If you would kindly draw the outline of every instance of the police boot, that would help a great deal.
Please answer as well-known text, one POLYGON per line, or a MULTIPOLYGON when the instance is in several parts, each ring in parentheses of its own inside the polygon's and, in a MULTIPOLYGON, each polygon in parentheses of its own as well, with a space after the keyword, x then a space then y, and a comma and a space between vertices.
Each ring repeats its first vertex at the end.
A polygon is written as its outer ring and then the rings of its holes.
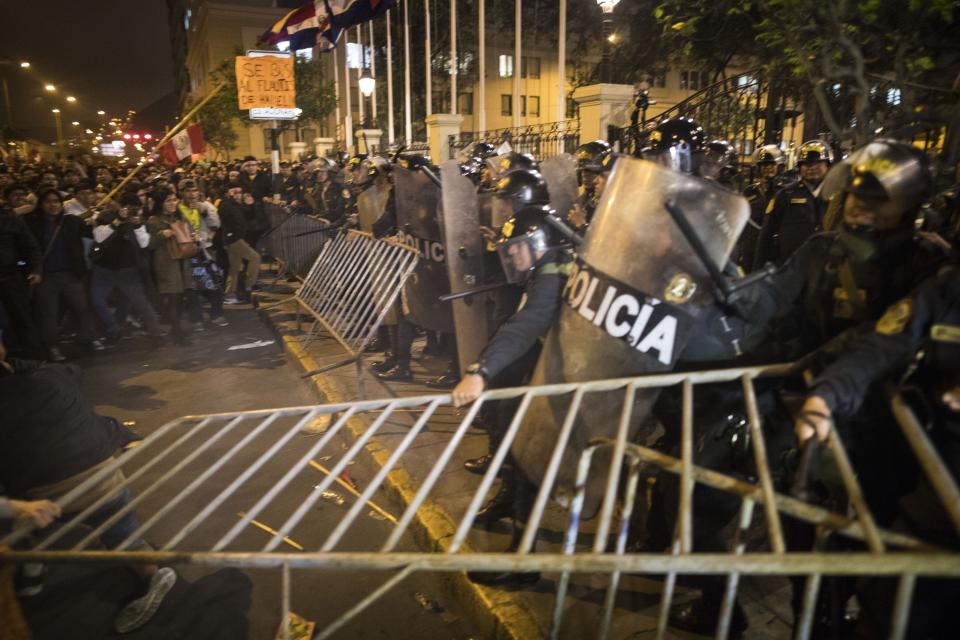
MULTIPOLYGON (((698 634, 710 635, 714 633, 718 623, 720 610, 722 602, 722 595, 712 590, 709 595, 706 590, 701 596, 690 602, 672 607, 669 616, 669 627, 698 634)), ((730 637, 736 637, 742 634, 748 627, 748 620, 739 602, 735 602, 730 624, 730 637)))
POLYGON ((497 521, 513 515, 514 511, 514 501, 515 493, 513 485, 508 482, 504 482, 499 490, 479 511, 474 521, 475 526, 480 525, 488 527, 497 521))
POLYGON ((384 381, 409 382, 413 381, 413 376, 409 367, 398 363, 391 368, 376 373, 376 376, 380 379, 384 381))
MULTIPOLYGON (((488 572, 473 570, 467 572, 468 579, 475 583, 490 586, 508 586, 517 587, 536 584, 541 576, 540 572, 511 572, 507 571, 497 572, 488 572)), ((520 523, 515 519, 512 524, 512 541, 504 553, 515 553, 519 547, 526 525, 520 523)), ((536 543, 536 535, 531 549, 535 549, 536 543)))
POLYGON ((460 376, 458 368, 454 365, 451 364, 442 375, 435 379, 426 382, 426 384, 429 388, 440 389, 452 389, 460 382, 460 376))
POLYGON ((397 358, 389 351, 384 354, 385 358, 384 360, 371 363, 368 367, 376 373, 379 373, 387 371, 395 367, 397 363, 397 358))

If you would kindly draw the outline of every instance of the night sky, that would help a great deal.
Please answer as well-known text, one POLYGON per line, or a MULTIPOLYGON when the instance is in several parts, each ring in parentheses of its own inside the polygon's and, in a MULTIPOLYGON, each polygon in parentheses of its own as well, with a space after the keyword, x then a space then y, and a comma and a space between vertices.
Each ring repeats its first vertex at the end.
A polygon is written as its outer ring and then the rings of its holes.
MULTIPOLYGON (((175 90, 166 1, 162 0, 2 0, 3 8, 0 20, 0 60, 5 61, 0 67, 9 84, 12 101, 14 127, 42 140, 51 141, 55 138, 52 108, 61 108, 65 129, 75 120, 82 126, 90 126, 98 121, 97 110, 104 109, 110 117, 125 114, 129 109, 142 110, 175 90), (43 86, 47 81, 58 87, 55 94, 46 93, 43 86), (33 67, 25 72, 18 64, 23 60, 29 61, 33 67), (67 95, 76 96, 77 102, 70 105, 65 99, 67 95)), ((6 123, 6 113, 0 110, 0 122, 6 123)))

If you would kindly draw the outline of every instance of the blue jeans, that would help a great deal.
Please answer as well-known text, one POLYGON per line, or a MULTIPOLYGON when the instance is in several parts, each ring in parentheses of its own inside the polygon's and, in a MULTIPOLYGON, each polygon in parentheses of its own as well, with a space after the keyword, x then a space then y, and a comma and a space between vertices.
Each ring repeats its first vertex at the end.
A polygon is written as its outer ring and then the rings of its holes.
MULTIPOLYGON (((100 534, 99 539, 106 549, 111 550, 116 548, 140 526, 139 522, 133 510, 131 510, 106 530, 100 534)), ((131 494, 128 488, 124 488, 121 493, 98 509, 84 520, 84 524, 94 529, 102 524, 131 501, 131 494)), ((145 547, 146 543, 142 538, 138 538, 129 545, 130 549, 135 550, 145 547)))
POLYGON ((91 281, 91 292, 92 304, 108 333, 116 333, 120 328, 115 316, 107 306, 107 299, 114 288, 118 289, 127 299, 135 312, 141 316, 144 325, 150 334, 157 334, 161 332, 156 312, 148 301, 138 270, 134 266, 120 269, 107 269, 102 267, 94 266, 91 281))

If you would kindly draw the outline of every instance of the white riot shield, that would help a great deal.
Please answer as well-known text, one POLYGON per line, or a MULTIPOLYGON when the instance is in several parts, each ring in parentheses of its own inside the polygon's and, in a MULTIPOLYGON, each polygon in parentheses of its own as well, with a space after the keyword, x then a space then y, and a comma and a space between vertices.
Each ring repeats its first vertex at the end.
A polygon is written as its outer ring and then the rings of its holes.
POLYGON ((357 196, 357 201, 358 223, 362 231, 372 233, 373 226, 384 214, 389 196, 389 187, 375 184, 366 189, 357 196))
MULTIPOLYGON (((563 292, 563 303, 559 318, 548 335, 531 384, 575 382, 667 371, 671 370, 689 337, 695 317, 714 301, 714 286, 705 268, 664 207, 664 201, 673 200, 685 214, 719 269, 724 265, 749 215, 749 205, 745 198, 700 179, 639 159, 621 158, 613 171, 563 292)), ((568 399, 536 399, 512 448, 514 457, 531 480, 541 479, 565 415, 568 399)), ((578 457, 592 437, 615 437, 622 414, 618 400, 598 393, 596 398, 587 399, 576 424, 566 451, 557 488, 559 498, 572 493, 578 457)), ((638 390, 627 437, 635 438, 656 398, 658 391, 638 390)), ((603 486, 588 487, 585 514, 594 514, 603 486)))
POLYGON ((550 205, 561 219, 566 219, 571 209, 578 200, 578 185, 575 159, 569 154, 560 154, 560 155, 549 158, 540 163, 541 173, 547 185, 550 197, 550 205))
POLYGON ((439 296, 450 292, 445 253, 438 218, 438 210, 440 206, 440 189, 422 172, 395 167, 392 174, 395 192, 398 233, 402 242, 416 249, 421 257, 414 273, 405 286, 404 301, 405 312, 415 324, 426 329, 448 333, 453 333, 453 316, 449 303, 439 301, 439 296))
MULTIPOLYGON (((485 242, 479 230, 478 209, 478 195, 475 187, 469 179, 461 175, 459 167, 455 161, 446 161, 440 168, 442 188, 442 215, 444 243, 450 291, 454 293, 473 289, 487 282, 485 271, 485 242)), ((452 306, 461 371, 476 360, 493 331, 494 298, 492 293, 484 293, 446 303, 452 306)))

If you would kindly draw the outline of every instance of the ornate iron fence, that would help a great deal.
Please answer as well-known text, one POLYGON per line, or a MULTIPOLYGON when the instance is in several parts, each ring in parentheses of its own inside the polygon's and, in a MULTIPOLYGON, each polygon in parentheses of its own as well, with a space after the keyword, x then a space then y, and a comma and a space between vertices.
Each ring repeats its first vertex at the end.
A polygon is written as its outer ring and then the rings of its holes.
MULTIPOLYGON (((801 113, 785 93, 776 86, 760 79, 759 70, 755 69, 719 80, 697 92, 658 115, 656 121, 676 117, 694 118, 712 138, 720 138, 733 142, 742 160, 748 160, 758 145, 782 142, 784 130, 788 122, 794 129, 801 113)), ((622 152, 638 156, 655 121, 648 121, 645 126, 637 124, 622 128, 610 127, 609 142, 617 144, 622 152)))
POLYGON ((578 120, 566 121, 531 125, 517 128, 507 128, 478 132, 462 132, 458 135, 451 135, 449 139, 450 159, 456 159, 459 154, 476 142, 486 142, 496 145, 508 142, 514 151, 531 154, 541 160, 564 153, 573 153, 579 144, 580 124, 578 120))

